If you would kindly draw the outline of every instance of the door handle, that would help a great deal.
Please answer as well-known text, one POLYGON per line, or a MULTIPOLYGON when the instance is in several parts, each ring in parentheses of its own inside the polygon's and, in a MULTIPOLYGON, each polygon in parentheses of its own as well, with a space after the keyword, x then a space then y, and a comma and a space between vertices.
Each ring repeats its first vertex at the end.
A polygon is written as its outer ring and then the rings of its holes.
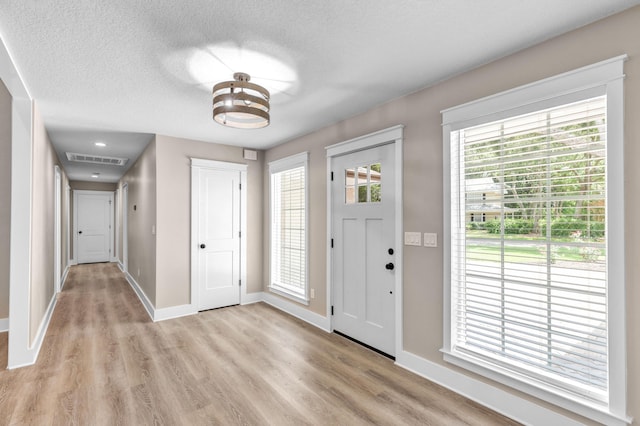
POLYGON ((386 264, 385 267, 388 270, 393 270, 394 268, 394 264, 390 262, 386 264))
POLYGON ((79 234, 82 234, 82 231, 78 231, 79 234))
POLYGON ((206 246, 203 242, 201 245, 200 243, 200 248, 203 249, 207 248, 206 247, 206 246))

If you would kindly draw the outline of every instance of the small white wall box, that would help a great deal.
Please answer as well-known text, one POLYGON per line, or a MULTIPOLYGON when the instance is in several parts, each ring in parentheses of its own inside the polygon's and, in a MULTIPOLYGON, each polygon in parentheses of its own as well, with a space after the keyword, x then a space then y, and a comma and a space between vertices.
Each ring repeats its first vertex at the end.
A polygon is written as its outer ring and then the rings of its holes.
POLYGON ((251 160, 257 160, 257 150, 245 149, 243 151, 243 155, 244 159, 251 160))
POLYGON ((424 233, 424 246, 427 247, 437 247, 437 233, 424 233))
POLYGON ((404 243, 405 245, 414 246, 421 246, 421 233, 419 232, 405 232, 404 237, 404 243))

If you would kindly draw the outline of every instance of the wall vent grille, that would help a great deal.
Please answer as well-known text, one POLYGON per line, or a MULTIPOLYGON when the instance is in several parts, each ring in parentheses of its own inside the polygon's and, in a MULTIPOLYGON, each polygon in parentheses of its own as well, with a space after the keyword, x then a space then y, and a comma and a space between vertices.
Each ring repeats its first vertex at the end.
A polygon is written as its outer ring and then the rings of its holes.
POLYGON ((102 156, 85 154, 66 152, 67 159, 70 161, 97 164, 109 165, 120 166, 124 166, 128 161, 128 159, 124 158, 102 156))

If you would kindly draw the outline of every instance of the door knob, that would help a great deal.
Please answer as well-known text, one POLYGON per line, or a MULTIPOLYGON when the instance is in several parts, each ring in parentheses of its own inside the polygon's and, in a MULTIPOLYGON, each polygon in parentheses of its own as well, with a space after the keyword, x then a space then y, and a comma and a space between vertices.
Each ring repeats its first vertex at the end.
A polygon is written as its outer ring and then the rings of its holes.
POLYGON ((204 244, 200 244, 200 248, 203 249, 207 248, 205 247, 207 246, 203 243, 204 244))
POLYGON ((390 262, 385 265, 385 268, 388 270, 393 270, 394 268, 394 264, 390 262))
POLYGON ((82 231, 77 232, 80 234, 82 234, 82 231))

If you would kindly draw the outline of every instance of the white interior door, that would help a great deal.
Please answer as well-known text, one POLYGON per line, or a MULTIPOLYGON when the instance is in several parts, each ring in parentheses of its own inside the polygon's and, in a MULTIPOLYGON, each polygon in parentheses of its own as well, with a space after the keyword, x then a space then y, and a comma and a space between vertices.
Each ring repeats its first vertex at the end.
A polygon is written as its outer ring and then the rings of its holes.
POLYGON ((241 172, 234 170, 223 170, 204 168, 196 168, 193 176, 198 179, 197 192, 197 229, 194 233, 197 253, 197 266, 196 266, 198 293, 197 308, 201 311, 240 303, 240 194, 241 172))
POLYGON ((113 193, 96 191, 74 191, 75 225, 75 248, 77 263, 109 262, 111 258, 113 209, 113 193))
POLYGON ((395 169, 395 153, 393 143, 381 146, 336 157, 332 160, 333 179, 331 191, 332 201, 333 257, 332 261, 333 297, 333 329, 390 355, 395 355, 395 264, 395 169))

